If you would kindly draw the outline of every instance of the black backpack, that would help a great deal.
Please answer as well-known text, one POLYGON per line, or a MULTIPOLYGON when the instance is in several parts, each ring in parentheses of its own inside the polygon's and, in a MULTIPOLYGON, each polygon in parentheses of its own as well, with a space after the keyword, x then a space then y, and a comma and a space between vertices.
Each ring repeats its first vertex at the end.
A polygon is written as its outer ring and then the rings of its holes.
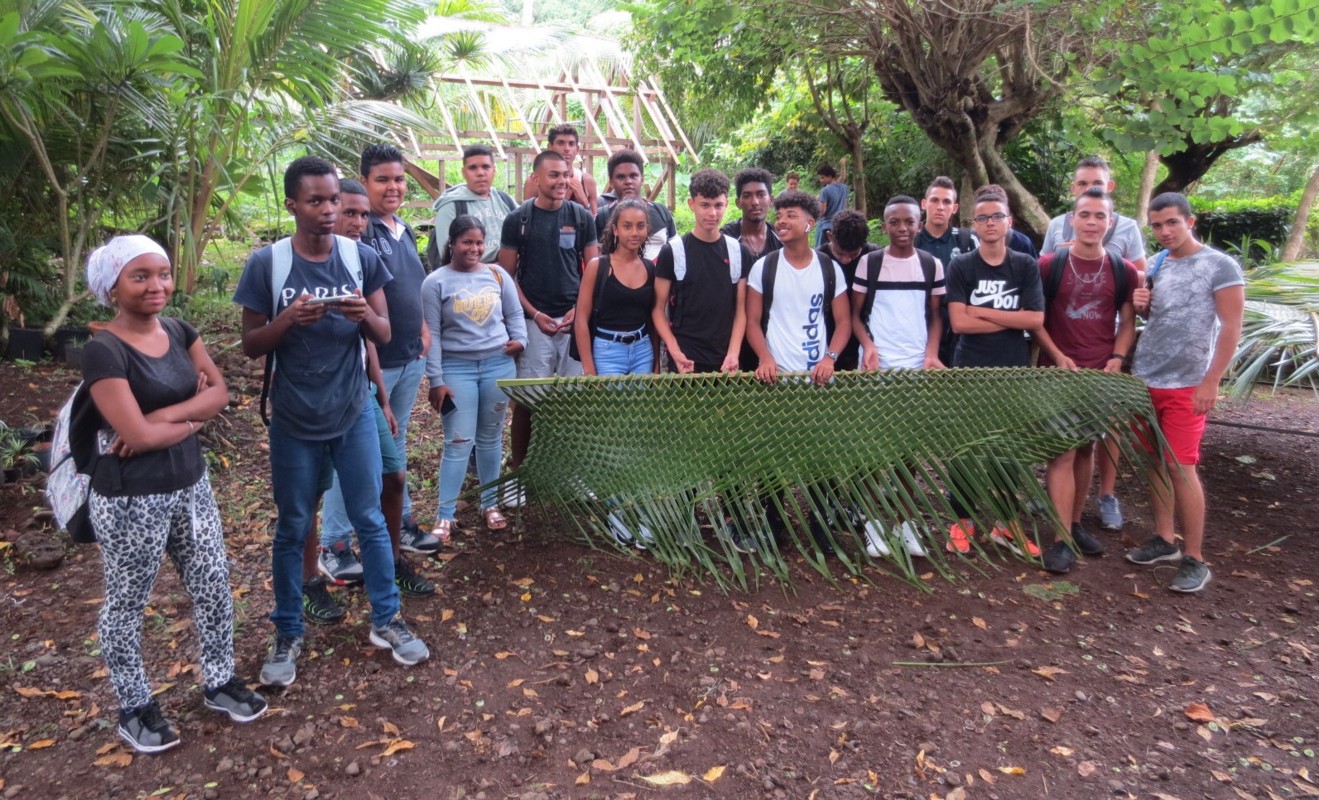
MULTIPOLYGON (((575 249, 578 255, 579 269, 583 268, 585 264, 584 253, 586 245, 586 230, 588 222, 593 222, 587 209, 574 201, 568 200, 564 204, 573 207, 576 233, 575 240, 575 249)), ((529 225, 535 198, 526 201, 515 209, 519 215, 518 261, 520 268, 526 246, 526 235, 529 225)), ((518 276, 522 274, 519 268, 518 276)))
MULTIPOLYGON (((1064 273, 1067 267, 1070 254, 1070 247, 1061 247, 1054 252, 1054 257, 1047 278, 1043 284, 1046 314, 1051 307, 1061 285, 1064 273)), ((1114 296, 1115 307, 1120 310, 1129 298, 1130 289, 1124 259, 1114 248, 1105 247, 1104 252, 1113 274, 1115 287, 1114 296)))
MULTIPOLYGON (((832 340, 834 322, 832 304, 836 291, 836 277, 833 260, 823 258, 819 253, 811 250, 814 259, 821 267, 824 286, 824 300, 823 309, 826 329, 825 344, 832 340)), ((762 276, 763 298, 761 325, 762 332, 767 330, 770 312, 772 307, 776 274, 782 250, 776 250, 765 256, 765 263, 762 276)))
MULTIPOLYGON (((433 270, 448 263, 441 260, 442 252, 439 242, 444 235, 443 232, 433 229, 428 242, 426 254, 426 260, 429 268, 433 270)), ((512 213, 517 207, 517 203, 509 194, 493 188, 492 193, 498 196, 504 205, 508 213, 512 213)), ((455 218, 468 213, 471 200, 460 199, 454 201, 455 211, 455 218)))
MULTIPOLYGON (((600 307, 603 300, 605 285, 612 273, 612 263, 609 255, 604 255, 599 258, 598 268, 594 290, 594 295, 588 327, 591 337, 594 338, 597 327, 597 321, 600 307)), ((575 333, 570 335, 569 346, 569 354, 574 360, 581 361, 580 351, 577 344, 575 333)), ((654 265, 648 260, 642 257, 641 262, 653 280, 655 270, 654 265)))
MULTIPOLYGON (((867 264, 875 263, 875 267, 867 270, 867 280, 865 297, 861 308, 860 315, 863 322, 867 322, 872 311, 878 285, 878 281, 887 247, 871 253, 867 255, 867 264), (877 256, 879 261, 874 262, 877 256)), ((929 300, 936 281, 936 264, 934 256, 927 252, 917 249, 916 253, 921 267, 925 284, 927 325, 929 313, 929 300)))

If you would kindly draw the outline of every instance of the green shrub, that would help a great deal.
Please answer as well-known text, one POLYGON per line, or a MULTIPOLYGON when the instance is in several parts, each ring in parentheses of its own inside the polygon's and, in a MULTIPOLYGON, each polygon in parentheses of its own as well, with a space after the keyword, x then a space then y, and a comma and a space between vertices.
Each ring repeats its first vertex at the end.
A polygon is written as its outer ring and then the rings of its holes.
POLYGON ((1243 258, 1255 261, 1266 260, 1272 251, 1285 244, 1299 199, 1295 195, 1262 198, 1246 197, 1232 197, 1212 201, 1190 198, 1197 221, 1196 228, 1202 240, 1222 249, 1235 248, 1243 258))

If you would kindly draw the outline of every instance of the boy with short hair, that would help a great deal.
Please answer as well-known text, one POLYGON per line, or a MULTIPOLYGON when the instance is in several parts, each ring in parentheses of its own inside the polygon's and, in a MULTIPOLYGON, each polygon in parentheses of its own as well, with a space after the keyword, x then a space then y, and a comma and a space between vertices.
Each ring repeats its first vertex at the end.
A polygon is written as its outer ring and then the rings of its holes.
MULTIPOLYGON (((915 241, 921 225, 919 205, 915 199, 900 194, 890 199, 884 208, 884 229, 889 239, 887 247, 861 258, 851 282, 852 329, 862 348, 861 369, 871 371, 881 369, 940 369, 944 366, 938 358, 941 325, 939 311, 946 289, 943 266, 935 256, 915 248, 915 241)), ((890 555, 891 551, 877 521, 869 520, 864 527, 868 554, 873 558, 890 555)), ((912 521, 899 520, 898 536, 908 554, 914 557, 923 557, 927 554, 912 521)), ((836 223, 835 242, 841 232, 836 223)))
POLYGON ((1214 408, 1223 376, 1230 364, 1240 337, 1245 296, 1244 279, 1239 264, 1222 252, 1199 242, 1194 235, 1195 218, 1184 195, 1166 192, 1150 202, 1149 224, 1161 246, 1170 251, 1152 285, 1133 292, 1134 309, 1148 320, 1135 349, 1132 373, 1146 383, 1168 448, 1151 474, 1154 535, 1143 545, 1127 552, 1127 560, 1140 564, 1179 560, 1180 566, 1169 588, 1179 592, 1200 592, 1212 577, 1203 557, 1205 498, 1198 474, 1200 446, 1208 412, 1214 408), (1174 510, 1182 525, 1183 547, 1175 545, 1174 510), (1170 469, 1167 462, 1175 460, 1178 468, 1170 469))
POLYGON ((643 257, 653 262, 664 244, 677 233, 673 215, 667 207, 644 196, 644 159, 635 151, 622 148, 609 157, 607 164, 610 192, 601 196, 600 209, 595 218, 597 233, 603 232, 607 227, 613 204, 623 199, 636 199, 646 204, 649 234, 642 252, 643 257))
MULTIPOLYGON (((1099 475, 1099 492, 1097 498, 1097 507, 1102 527, 1107 530, 1119 530, 1124 526, 1120 503, 1115 493, 1119 452, 1106 442, 1096 452, 1099 475)), ((1140 227, 1134 219, 1120 215, 1115 212, 1113 216, 1114 221, 1102 241, 1104 248, 1112 247, 1124 258, 1133 264, 1142 279, 1146 266, 1146 250, 1140 227)), ((1111 196, 1116 188, 1109 164, 1099 156, 1089 156, 1078 161, 1069 190, 1075 199, 1088 189, 1097 188, 1111 196)), ((1047 255, 1062 246, 1072 244, 1075 238, 1072 210, 1052 219, 1047 229, 1040 252, 1047 255)))
POLYGON ((822 187, 818 201, 818 221, 816 225, 815 247, 821 247, 825 243, 832 226, 833 217, 845 208, 848 197, 848 188, 838 180, 838 171, 830 164, 822 164, 815 170, 822 187))
MULTIPOLYGON (((980 242, 976 250, 954 257, 948 269, 946 298, 949 306, 950 321, 958 337, 953 359, 953 367, 1020 367, 1029 365, 1029 348, 1024 334, 1043 324, 1043 292, 1036 260, 1007 248, 1008 233, 1012 222, 1006 191, 992 183, 975 191, 973 225, 980 242)), ((975 527, 955 485, 950 487, 953 509, 960 519, 950 529, 949 550, 967 554, 975 527)), ((1025 536, 1018 522, 996 524, 992 535, 995 542, 1039 558, 1039 547, 1025 536)))
POLYGON ((767 222, 767 216, 773 202, 772 188, 774 179, 772 173, 760 168, 748 168, 740 171, 734 177, 735 203, 741 212, 741 218, 727 223, 721 230, 724 234, 739 240, 748 250, 755 259, 783 247, 774 230, 767 222))
POLYGON ((243 350, 251 358, 278 353, 272 384, 273 417, 270 426, 271 481, 278 512, 272 554, 275 636, 261 674, 262 684, 288 686, 296 679, 296 660, 302 647, 304 624, 301 600, 303 546, 315 513, 319 474, 327 458, 349 479, 342 484, 348 515, 361 544, 366 590, 372 606, 370 639, 373 645, 389 649, 397 662, 411 666, 429 657, 429 651, 402 620, 389 537, 379 505, 382 463, 373 412, 369 409, 360 340, 365 336, 379 345, 391 341, 391 328, 383 288, 392 277, 372 248, 338 241, 333 235, 339 203, 339 183, 334 166, 317 157, 303 157, 292 162, 285 173, 285 206, 294 216, 297 230, 290 240, 256 251, 247 262, 233 299, 243 307, 243 350), (275 275, 276 249, 287 253, 288 272, 281 281, 275 275))
POLYGON ((496 263, 500 249, 503 220, 517 208, 517 203, 511 196, 493 187, 496 171, 493 149, 480 143, 464 147, 462 155, 464 185, 453 187, 441 195, 433 205, 435 211, 434 226, 427 252, 433 269, 438 267, 451 224, 456 217, 465 214, 473 215, 482 222, 486 231, 485 250, 481 260, 486 263, 496 263))
POLYGON ((800 182, 800 174, 794 171, 791 171, 785 177, 786 190, 798 190, 800 182))
MULTIPOLYGON (((407 436, 411 415, 424 372, 424 358, 430 344, 430 333, 421 316, 420 285, 426 274, 420 258, 415 231, 396 214, 407 196, 407 179, 402 152, 390 144, 376 144, 363 149, 359 165, 370 211, 362 243, 371 245, 394 279, 383 289, 391 321, 392 339, 376 349, 392 415, 396 421, 394 445, 406 468, 407 436)), ((325 495, 322 518, 322 546, 330 555, 343 554, 350 544, 351 530, 339 485, 341 477, 336 473, 333 485, 325 495)), ((400 537, 401 550, 424 554, 437 552, 442 544, 412 521, 412 502, 405 480, 400 537)), ((411 565, 395 565, 402 574, 411 565)))
MULTIPOLYGON (((1113 222, 1113 200, 1100 187, 1089 188, 1076 199, 1073 212, 1075 243, 1043 256, 1039 262, 1046 302, 1044 326, 1031 332, 1041 348, 1039 365, 1075 370, 1081 368, 1120 372, 1127 360, 1135 338, 1134 313, 1130 297, 1139 280, 1134 266, 1114 249, 1103 246, 1103 239, 1113 222), (1116 331, 1112 320, 1119 319, 1116 331)), ((1081 524, 1082 509, 1091 482, 1094 441, 1051 459, 1047 469, 1047 489, 1060 521, 1071 530, 1071 544, 1059 536, 1042 558, 1046 570, 1063 575, 1073 568, 1076 560, 1073 545, 1085 556, 1103 555, 1104 545, 1081 524)))
MULTIPOLYGON (((547 134, 547 149, 560 153, 570 168, 567 199, 577 203, 588 209, 593 216, 598 212, 598 194, 596 181, 592 175, 584 169, 577 166, 577 158, 580 151, 580 142, 578 130, 572 124, 561 124, 550 129, 547 134)), ((537 176, 534 171, 523 186, 523 200, 532 199, 540 195, 536 185, 537 176)))
MULTIPOLYGON (((878 246, 868 241, 869 227, 865 217, 857 211, 845 210, 836 215, 833 221, 832 234, 828 243, 817 249, 821 256, 835 261, 842 270, 846 285, 851 287, 859 264, 867 254, 879 250, 878 246)), ((838 370, 856 370, 859 364, 860 342, 857 335, 857 326, 854 320, 852 327, 852 334, 834 366, 838 370)))
POLYGON ((728 202, 729 180, 722 172, 706 168, 691 175, 688 204, 696 217, 693 231, 673 238, 660 250, 656 264, 655 301, 652 322, 666 349, 670 370, 681 373, 736 371, 739 366, 739 356, 746 326, 745 308, 746 274, 753 261, 745 245, 719 231, 728 202))
MULTIPOLYGON (((504 219, 499 263, 515 280, 527 323, 528 344, 516 359, 518 378, 572 377, 581 375, 581 363, 570 356, 569 345, 573 335, 573 320, 583 264, 596 257, 599 249, 594 221, 587 209, 568 198, 572 169, 567 159, 558 151, 548 150, 539 153, 533 163, 535 186, 538 194, 504 219)), ((513 408, 509 468, 516 469, 525 458, 531 434, 531 411, 517 404, 513 408)), ((506 485, 502 504, 515 507, 522 505, 524 497, 517 485, 506 485)))
MULTIPOLYGON (((915 247, 934 256, 947 269, 955 255, 972 252, 979 244, 971 229, 954 225, 959 207, 956 185, 950 177, 938 176, 928 186, 920 205, 925 214, 925 221, 916 238, 915 247)), ((956 339, 948 315, 947 303, 940 306, 941 337, 938 356, 945 366, 952 366, 956 339)))

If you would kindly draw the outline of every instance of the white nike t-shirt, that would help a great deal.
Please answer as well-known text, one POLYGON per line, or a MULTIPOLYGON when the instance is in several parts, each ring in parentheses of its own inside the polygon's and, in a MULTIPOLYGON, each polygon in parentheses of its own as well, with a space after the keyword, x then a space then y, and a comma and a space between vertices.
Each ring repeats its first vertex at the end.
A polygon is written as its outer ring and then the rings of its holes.
MULTIPOLYGON (((811 264, 799 269, 792 266, 783 252, 779 251, 774 286, 773 307, 763 312, 769 315, 766 337, 769 350, 780 370, 792 372, 809 372, 828 352, 828 336, 825 323, 825 308, 834 298, 824 298, 824 281, 818 253, 813 253, 811 264)), ((767 256, 756 261, 748 277, 748 287, 763 294, 763 277, 767 256)), ((838 265, 831 260, 827 266, 835 272, 835 297, 847 291, 844 275, 838 265)))

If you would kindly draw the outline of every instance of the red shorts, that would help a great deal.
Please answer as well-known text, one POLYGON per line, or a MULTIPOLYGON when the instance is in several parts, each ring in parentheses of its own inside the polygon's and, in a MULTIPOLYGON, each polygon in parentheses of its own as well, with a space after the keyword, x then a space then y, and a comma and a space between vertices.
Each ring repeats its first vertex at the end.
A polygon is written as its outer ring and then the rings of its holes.
MULTIPOLYGON (((1196 414, 1192 397, 1197 387, 1171 389, 1148 388, 1159 426, 1167 443, 1168 451, 1164 456, 1182 465, 1197 465, 1200 459, 1200 447, 1208 415, 1196 414)), ((1153 452, 1153 446, 1149 438, 1142 434, 1141 438, 1148 452, 1153 452)))

